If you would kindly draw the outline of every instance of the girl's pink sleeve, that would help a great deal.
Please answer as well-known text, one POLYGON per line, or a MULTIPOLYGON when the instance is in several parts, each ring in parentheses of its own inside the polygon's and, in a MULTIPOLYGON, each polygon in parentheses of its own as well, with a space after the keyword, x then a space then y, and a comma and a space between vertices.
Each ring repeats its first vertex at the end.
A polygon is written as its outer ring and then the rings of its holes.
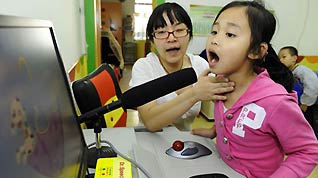
POLYGON ((281 101, 276 111, 272 114, 276 115, 273 119, 270 124, 278 139, 281 145, 284 152, 287 156, 283 164, 274 173, 270 178, 279 178, 286 177, 290 178, 307 177, 312 171, 318 163, 318 142, 316 137, 311 127, 307 121, 304 117, 299 107, 296 103, 286 99, 281 101))

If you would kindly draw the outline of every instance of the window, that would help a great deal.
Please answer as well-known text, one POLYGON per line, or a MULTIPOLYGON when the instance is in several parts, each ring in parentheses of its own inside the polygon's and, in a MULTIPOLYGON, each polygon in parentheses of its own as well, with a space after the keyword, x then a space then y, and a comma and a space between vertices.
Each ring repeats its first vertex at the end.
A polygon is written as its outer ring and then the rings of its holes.
POLYGON ((151 15, 152 11, 152 0, 135 0, 135 4, 134 23, 134 39, 137 40, 146 40, 146 28, 149 17, 151 15))

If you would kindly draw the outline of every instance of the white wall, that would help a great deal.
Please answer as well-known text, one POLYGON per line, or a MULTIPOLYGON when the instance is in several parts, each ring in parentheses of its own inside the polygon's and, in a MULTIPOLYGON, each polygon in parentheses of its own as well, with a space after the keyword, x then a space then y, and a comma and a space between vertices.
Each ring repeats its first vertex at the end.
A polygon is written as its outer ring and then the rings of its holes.
MULTIPOLYGON (((84 11, 83 0, 0 0, 0 14, 7 15, 12 15, 29 17, 48 20, 52 21, 54 25, 57 39, 59 44, 59 48, 67 71, 83 53, 86 53, 86 47, 84 25, 84 11)), ((278 20, 277 32, 272 41, 273 46, 277 51, 281 47, 287 45, 293 45, 297 47, 301 55, 318 55, 318 34, 318 23, 316 22, 318 18, 318 0, 265 0, 266 5, 270 8, 274 10, 278 20)), ((190 4, 206 5, 213 6, 222 6, 231 1, 232 0, 173 0, 167 0, 165 1, 176 2, 182 5, 185 9, 189 11, 190 4)), ((189 47, 189 52, 198 53, 205 48, 206 37, 201 37, 195 36, 189 47)), ((123 4, 123 16, 133 13, 133 8, 134 0, 126 0, 123 4)))
POLYGON ((83 4, 82 0, 0 0, 0 14, 5 15, 9 15, 29 17, 40 19, 49 20, 53 22, 54 28, 60 51, 66 70, 70 69, 71 67, 77 60, 82 54, 86 53, 86 46, 84 28, 84 11, 83 4))
MULTIPOLYGON (((275 50, 277 51, 282 47, 286 45, 292 45, 298 48, 300 55, 318 55, 318 25, 317 21, 318 17, 318 1, 316 0, 264 0, 265 6, 269 9, 274 10, 277 18, 278 22, 276 33, 272 41, 272 44, 275 50)), ((183 6, 189 13, 190 4, 202 5, 215 6, 223 6, 232 0, 166 0, 166 2, 176 2, 183 6)), ((207 37, 194 36, 194 37, 189 47, 189 52, 199 54, 205 47, 205 42, 207 37)))

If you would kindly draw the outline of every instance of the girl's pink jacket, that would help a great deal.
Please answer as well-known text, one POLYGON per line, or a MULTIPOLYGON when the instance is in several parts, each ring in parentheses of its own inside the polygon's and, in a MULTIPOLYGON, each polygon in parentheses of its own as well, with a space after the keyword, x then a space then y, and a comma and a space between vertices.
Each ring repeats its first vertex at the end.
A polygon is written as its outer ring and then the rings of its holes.
POLYGON ((311 127, 304 117, 297 103, 296 93, 287 93, 285 89, 280 85, 271 80, 266 70, 259 74, 246 91, 233 106, 225 111, 224 105, 222 101, 216 101, 215 106, 215 121, 217 132, 217 144, 219 152, 223 160, 230 166, 238 172, 249 178, 300 178, 304 178, 310 174, 318 162, 318 142, 311 127), (286 160, 284 155, 288 155, 286 160))

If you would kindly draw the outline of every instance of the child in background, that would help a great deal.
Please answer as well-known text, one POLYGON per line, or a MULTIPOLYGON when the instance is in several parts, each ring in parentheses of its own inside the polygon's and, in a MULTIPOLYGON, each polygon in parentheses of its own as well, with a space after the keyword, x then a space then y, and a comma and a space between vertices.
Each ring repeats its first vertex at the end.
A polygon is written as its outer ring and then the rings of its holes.
POLYGON ((316 74, 309 68, 303 65, 297 64, 298 51, 295 47, 291 46, 286 46, 281 48, 278 55, 281 62, 292 71, 293 74, 297 83, 301 84, 301 91, 297 91, 298 93, 298 99, 300 107, 303 112, 305 117, 312 127, 315 132, 316 137, 318 137, 317 128, 317 124, 315 116, 318 114, 318 107, 317 103, 318 91, 318 78, 316 74))
POLYGON ((222 8, 214 21, 211 34, 208 39, 206 45, 210 70, 218 76, 222 75, 235 83, 235 90, 223 94, 228 98, 224 101, 216 100, 214 113, 215 123, 211 129, 193 129, 191 133, 212 138, 216 137, 217 148, 222 159, 236 171, 249 178, 303 178, 309 175, 317 164, 318 160, 318 142, 313 131, 298 106, 296 93, 292 91, 294 78, 290 70, 279 61, 278 57, 270 43, 276 27, 276 20, 272 13, 255 1, 233 1, 222 8))

